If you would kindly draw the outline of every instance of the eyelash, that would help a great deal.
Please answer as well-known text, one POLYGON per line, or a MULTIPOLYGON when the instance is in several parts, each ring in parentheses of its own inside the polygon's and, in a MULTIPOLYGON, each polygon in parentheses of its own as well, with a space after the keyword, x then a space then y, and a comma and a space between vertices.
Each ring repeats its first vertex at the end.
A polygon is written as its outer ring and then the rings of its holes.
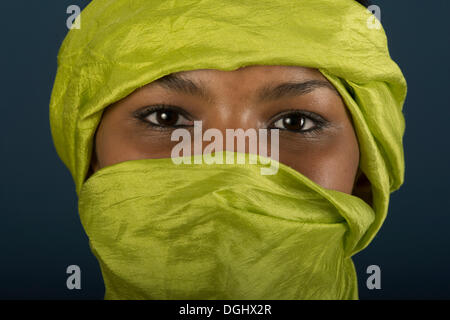
MULTIPOLYGON (((326 128, 329 124, 329 122, 321 116, 313 112, 304 110, 292 109, 284 111, 281 115, 278 115, 275 119, 271 121, 272 125, 267 129, 278 129, 281 131, 287 131, 313 137, 326 128), (274 128, 273 124, 289 115, 295 115, 304 117, 314 122, 314 127, 310 129, 301 131, 297 131, 286 129, 274 128)), ((133 116, 144 123, 149 127, 162 131, 167 130, 171 130, 174 128, 191 127, 187 125, 165 126, 156 125, 145 119, 154 112, 163 111, 173 111, 178 113, 187 119, 192 121, 191 117, 182 109, 176 106, 164 104, 157 104, 159 105, 150 106, 134 111, 133 116)))

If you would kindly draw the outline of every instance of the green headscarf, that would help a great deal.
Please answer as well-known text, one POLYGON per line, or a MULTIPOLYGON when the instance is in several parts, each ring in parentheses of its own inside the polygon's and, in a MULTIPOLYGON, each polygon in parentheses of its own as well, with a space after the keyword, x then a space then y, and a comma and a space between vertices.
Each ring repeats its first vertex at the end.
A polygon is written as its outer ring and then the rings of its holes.
MULTIPOLYGON (((105 108, 130 94, 136 89, 170 73, 200 69, 234 70, 247 65, 287 65, 317 68, 338 90, 351 114, 360 147, 360 168, 371 183, 372 204, 366 208, 356 197, 322 189, 309 181, 338 211, 345 218, 347 231, 344 236, 344 256, 348 258, 367 246, 380 228, 386 216, 390 194, 402 185, 404 177, 404 158, 402 140, 405 127, 402 108, 406 93, 406 82, 399 68, 389 55, 384 29, 369 27, 372 16, 368 10, 353 0, 301 0, 297 1, 269 0, 220 1, 216 0, 152 1, 138 0, 94 0, 81 12, 81 29, 73 29, 67 35, 58 54, 58 68, 50 104, 50 119, 52 134, 57 152, 72 174, 78 195, 87 194, 83 189, 91 160, 94 135, 105 108), (358 216, 358 210, 367 212, 358 216)), ((102 252, 90 243, 100 260, 106 283, 107 263, 102 252)), ((105 173, 128 164, 138 171, 139 167, 131 162, 104 168, 105 173)), ((355 288, 351 288, 350 294, 341 295, 338 289, 334 297, 356 298, 355 288)), ((290 298, 318 298, 320 294, 294 295, 290 298)), ((90 232, 86 226, 91 220, 83 213, 82 221, 90 237, 90 232)), ((141 293, 121 296, 144 298, 150 296, 141 293)), ((104 177, 102 169, 87 180, 104 177)), ((307 179, 298 173, 297 178, 304 183, 307 179)), ((111 276, 125 265, 109 271, 111 276)), ((111 281, 106 287, 112 292, 114 285, 111 281)), ((233 296, 244 297, 243 290, 233 296)), ((143 163, 154 166, 147 158, 143 163)), ((347 272, 355 272, 348 264, 347 272)), ((166 298, 179 295, 160 295, 166 298)), ((79 212, 84 204, 93 202, 83 201, 79 212)), ((111 296, 120 299, 119 294, 111 296)))

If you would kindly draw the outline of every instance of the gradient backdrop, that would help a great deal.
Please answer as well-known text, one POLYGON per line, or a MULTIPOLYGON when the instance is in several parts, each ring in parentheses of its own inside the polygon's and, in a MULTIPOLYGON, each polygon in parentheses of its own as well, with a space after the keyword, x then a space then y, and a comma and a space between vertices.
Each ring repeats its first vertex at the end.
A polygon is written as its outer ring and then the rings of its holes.
MULTIPOLYGON (((0 55, 1 69, 1 134, 0 269, 0 299, 102 299, 104 291, 100 270, 95 258, 91 253, 77 213, 77 201, 73 183, 69 172, 57 156, 51 140, 48 116, 49 99, 56 71, 56 56, 60 45, 66 34, 67 7, 74 3, 82 9, 88 4, 88 0, 28 1, 2 1, 0 25, 2 43, 0 55), (82 271, 81 290, 67 290, 66 285, 66 267, 72 264, 79 265, 82 271)), ((372 0, 381 10, 381 19, 388 36, 391 55, 400 66, 408 82, 409 90, 404 109, 406 120, 405 148, 406 162, 405 185, 392 195, 389 214, 380 232, 368 248, 353 258, 359 275, 360 299, 450 299, 450 177, 448 169, 450 158, 448 126, 450 115, 449 93, 450 89, 450 44, 448 15, 450 11, 450 2, 446 0, 420 1, 396 0, 372 0), (366 268, 373 263, 381 267, 381 290, 368 290, 366 286, 366 268)))

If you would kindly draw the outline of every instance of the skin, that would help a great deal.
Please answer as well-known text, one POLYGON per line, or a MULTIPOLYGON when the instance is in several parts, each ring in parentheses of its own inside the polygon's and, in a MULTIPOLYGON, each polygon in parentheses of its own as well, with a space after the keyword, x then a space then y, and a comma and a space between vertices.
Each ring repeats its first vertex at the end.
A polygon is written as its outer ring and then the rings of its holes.
MULTIPOLYGON (((191 131, 193 136, 193 120, 202 120, 203 132, 209 128, 218 128, 226 136, 225 129, 245 129, 279 128, 279 161, 291 167, 323 187, 359 196, 370 203, 370 192, 365 176, 359 174, 359 148, 351 117, 340 95, 321 73, 315 69, 293 66, 248 66, 232 71, 224 71, 209 69, 203 69, 174 73, 177 77, 191 82, 168 79, 155 81, 138 89, 128 96, 109 106, 104 112, 95 137, 95 153, 93 154, 90 174, 106 166, 129 160, 170 157, 172 148, 180 142, 170 140, 172 131, 181 126, 191 131), (272 88, 283 83, 300 83, 289 86, 290 90, 279 90, 277 94, 267 95, 263 97, 259 94, 263 88, 272 88), (175 106, 180 109, 166 109, 155 111, 150 107, 161 104, 175 106), (193 84, 202 90, 193 88, 193 84)), ((204 149, 210 142, 203 142, 204 149)))

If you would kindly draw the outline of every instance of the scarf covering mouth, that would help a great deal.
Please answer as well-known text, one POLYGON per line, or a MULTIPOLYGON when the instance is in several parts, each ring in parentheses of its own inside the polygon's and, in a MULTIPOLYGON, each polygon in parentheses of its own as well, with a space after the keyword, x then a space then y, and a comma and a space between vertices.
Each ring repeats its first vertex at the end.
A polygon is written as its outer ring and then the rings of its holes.
MULTIPOLYGON (((100 122, 103 110, 111 104, 127 96, 137 89, 165 75, 176 72, 203 69, 233 70, 249 65, 285 65, 317 68, 338 90, 351 114, 360 149, 360 168, 370 182, 372 195, 371 217, 340 211, 346 221, 348 230, 345 234, 345 256, 349 257, 363 249, 370 243, 383 223, 387 213, 390 193, 398 189, 404 181, 404 157, 402 141, 405 125, 402 109, 406 94, 406 82, 400 69, 390 57, 384 30, 368 27, 373 15, 354 0, 303 0, 295 1, 273 0, 219 1, 213 0, 156 1, 94 0, 81 12, 81 29, 70 29, 58 53, 58 67, 50 102, 50 119, 51 131, 57 153, 71 172, 79 197, 84 186, 91 159, 95 131, 100 122)), ((349 198, 330 191, 328 201, 341 208, 352 206, 349 198)))

